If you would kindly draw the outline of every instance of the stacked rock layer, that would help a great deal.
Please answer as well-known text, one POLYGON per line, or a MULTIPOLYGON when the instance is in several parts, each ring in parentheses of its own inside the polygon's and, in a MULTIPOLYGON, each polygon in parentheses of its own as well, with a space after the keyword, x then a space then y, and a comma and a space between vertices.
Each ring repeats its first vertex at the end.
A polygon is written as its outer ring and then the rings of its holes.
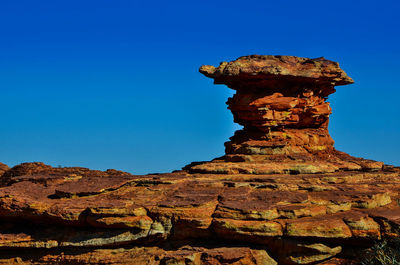
POLYGON ((234 116, 234 121, 243 126, 243 130, 237 131, 226 144, 226 155, 222 158, 209 163, 191 167, 192 171, 197 172, 217 173, 227 171, 231 173, 265 174, 276 173, 313 173, 334 172, 340 170, 374 170, 382 168, 382 163, 355 158, 335 150, 333 139, 329 136, 328 128, 329 116, 332 112, 326 97, 335 92, 335 86, 354 83, 339 66, 338 63, 327 60, 323 58, 312 59, 289 56, 266 56, 254 55, 239 58, 232 62, 222 62, 219 67, 207 66, 202 66, 199 72, 214 79, 216 84, 225 84, 237 92, 227 103, 234 116))
POLYGON ((321 58, 313 60, 287 56, 247 56, 230 63, 222 63, 219 67, 203 66, 201 72, 238 91, 228 102, 236 121, 245 127, 237 132, 226 145, 226 155, 210 162, 193 163, 182 170, 171 173, 139 176, 116 170, 99 171, 82 168, 55 168, 42 163, 24 163, 10 168, 0 162, 0 264, 75 264, 220 265, 224 264, 247 265, 306 264, 372 264, 373 254, 370 249, 378 242, 400 240, 400 168, 373 161, 356 158, 335 150, 327 129, 330 109, 325 97, 334 92, 334 86, 353 82, 335 63, 321 58))

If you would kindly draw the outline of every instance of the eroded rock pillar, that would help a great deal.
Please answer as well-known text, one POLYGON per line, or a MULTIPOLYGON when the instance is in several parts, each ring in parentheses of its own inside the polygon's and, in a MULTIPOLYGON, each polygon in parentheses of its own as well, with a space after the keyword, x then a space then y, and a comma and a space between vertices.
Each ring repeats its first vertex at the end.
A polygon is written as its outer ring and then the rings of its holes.
POLYGON ((352 157, 335 149, 333 140, 330 136, 328 131, 329 115, 333 112, 327 100, 328 96, 336 91, 335 86, 351 84, 353 80, 340 68, 338 63, 322 58, 311 59, 291 56, 252 55, 241 57, 231 62, 223 62, 217 67, 207 65, 200 67, 200 72, 206 76, 214 79, 214 84, 224 84, 236 91, 235 95, 227 101, 228 108, 233 112, 234 121, 245 127, 235 133, 225 145, 225 156, 204 164, 192 167, 193 171, 216 173, 244 173, 259 174, 282 173, 308 173, 331 172, 341 169, 354 170, 381 167, 381 164, 373 165, 369 162, 352 157))

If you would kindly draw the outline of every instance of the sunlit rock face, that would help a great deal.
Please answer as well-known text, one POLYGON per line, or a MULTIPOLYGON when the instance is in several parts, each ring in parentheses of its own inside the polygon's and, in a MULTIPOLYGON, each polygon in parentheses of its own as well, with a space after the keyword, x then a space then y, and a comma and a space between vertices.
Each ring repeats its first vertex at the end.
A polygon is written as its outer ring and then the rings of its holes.
POLYGON ((172 173, 136 175, 112 169, 101 171, 79 167, 55 168, 40 162, 24 163, 10 168, 0 162, 0 264, 116 264, 160 265, 175 264, 206 265, 347 264, 360 264, 374 243, 400 238, 400 168, 369 160, 353 157, 335 149, 327 128, 331 110, 326 98, 335 91, 335 86, 349 84, 353 82, 335 63, 322 58, 311 59, 289 56, 254 56, 242 57, 230 63, 223 62, 219 67, 203 66, 199 70, 218 84, 225 84, 237 92, 227 103, 236 121, 243 126, 226 144, 226 155, 209 162, 196 162, 172 173))
POLYGON ((234 120, 245 128, 239 130, 226 144, 226 155, 210 163, 192 166, 192 171, 214 173, 223 172, 256 174, 271 173, 302 173, 333 172, 341 169, 354 170, 377 169, 381 168, 383 164, 351 157, 334 149, 334 142, 328 131, 329 115, 333 112, 327 100, 328 96, 336 91, 335 86, 351 84, 353 80, 340 68, 338 63, 321 58, 312 59, 290 56, 253 55, 241 57, 231 62, 223 62, 217 67, 205 65, 200 68, 200 72, 206 76, 214 79, 214 83, 226 85, 230 88, 236 90, 236 94, 227 100, 228 108, 233 112, 234 120))

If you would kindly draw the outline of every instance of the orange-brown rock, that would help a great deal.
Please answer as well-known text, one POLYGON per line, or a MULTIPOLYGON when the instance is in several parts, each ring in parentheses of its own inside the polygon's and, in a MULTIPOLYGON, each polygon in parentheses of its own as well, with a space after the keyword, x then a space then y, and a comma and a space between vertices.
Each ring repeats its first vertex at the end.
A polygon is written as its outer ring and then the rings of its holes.
POLYGON ((2 163, 0 163, 0 177, 10 168, 8 166, 2 163))
POLYGON ((26 163, 10 168, 0 163, 0 264, 211 264, 358 264, 361 257, 360 253, 380 240, 399 238, 400 231, 400 169, 378 162, 356 158, 335 150, 326 127, 330 111, 326 102, 326 96, 334 91, 333 85, 342 85, 353 82, 336 64, 322 58, 313 60, 297 57, 252 56, 240 58, 232 63, 223 63, 217 68, 207 66, 200 69, 208 76, 237 90, 237 94, 228 103, 236 118, 245 128, 236 133, 226 145, 226 155, 210 162, 193 163, 182 170, 164 174, 135 175, 115 170, 100 171, 83 168, 54 168, 43 163, 26 163), (277 120, 276 124, 267 123, 286 109, 298 116, 298 120, 277 120), (266 108, 261 115, 256 108, 266 108))
POLYGON ((103 172, 79 168, 53 168, 40 163, 26 163, 8 170, 13 173, 7 185, 0 188, 0 247, 0 259, 3 263, 42 264, 66 264, 79 261, 83 264, 130 264, 167 264, 166 260, 193 260, 191 264, 274 264, 273 259, 282 264, 306 264, 325 260, 335 256, 348 259, 346 249, 353 249, 356 241, 359 249, 369 246, 378 240, 400 236, 400 208, 397 203, 400 198, 400 169, 388 167, 381 171, 371 172, 350 171, 319 174, 266 174, 262 175, 246 174, 191 174, 186 171, 165 174, 138 176, 111 170, 103 172), (268 263, 261 263, 270 256, 268 263), (265 257, 258 260, 255 256, 265 257), (237 257, 231 258, 233 252, 237 257))
POLYGON ((226 155, 209 163, 196 164, 187 168, 192 172, 214 173, 278 174, 291 173, 325 173, 343 170, 378 170, 382 168, 383 163, 351 157, 335 149, 333 140, 330 136, 328 130, 329 115, 332 111, 326 98, 335 91, 335 86, 354 83, 339 66, 338 63, 327 60, 323 58, 312 59, 289 56, 266 56, 254 55, 241 57, 234 61, 221 63, 219 67, 207 66, 202 66, 199 71, 208 77, 213 78, 216 84, 225 84, 236 91, 235 95, 227 101, 228 107, 233 113, 234 121, 243 126, 242 130, 237 131, 230 141, 225 143, 226 155))

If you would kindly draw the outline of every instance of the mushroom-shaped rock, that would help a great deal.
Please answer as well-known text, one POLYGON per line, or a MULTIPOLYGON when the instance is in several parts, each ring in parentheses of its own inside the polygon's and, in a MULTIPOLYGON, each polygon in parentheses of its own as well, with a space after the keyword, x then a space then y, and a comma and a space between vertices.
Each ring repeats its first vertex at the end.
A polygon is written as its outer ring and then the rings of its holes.
POLYGON ((215 84, 224 84, 237 91, 235 95, 227 101, 228 108, 233 112, 234 121, 245 127, 241 130, 237 131, 230 141, 225 143, 226 151, 225 156, 213 162, 192 166, 192 171, 213 173, 222 172, 259 174, 284 173, 310 173, 333 172, 340 169, 355 170, 362 170, 382 167, 382 163, 371 163, 362 159, 357 159, 334 149, 334 142, 328 131, 329 114, 333 113, 326 97, 335 92, 335 86, 350 84, 354 81, 340 68, 338 63, 322 58, 313 59, 291 56, 251 55, 241 57, 231 62, 223 62, 217 67, 206 65, 202 66, 199 71, 208 77, 213 78, 215 84))

